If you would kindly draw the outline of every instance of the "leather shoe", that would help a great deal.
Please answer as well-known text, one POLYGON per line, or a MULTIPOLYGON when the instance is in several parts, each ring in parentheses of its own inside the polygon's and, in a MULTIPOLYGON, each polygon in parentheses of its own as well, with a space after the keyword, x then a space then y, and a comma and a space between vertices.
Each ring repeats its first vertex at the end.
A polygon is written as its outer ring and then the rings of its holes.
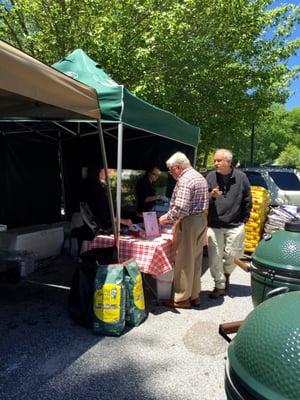
POLYGON ((175 308, 190 309, 191 307, 191 302, 188 300, 177 302, 176 302, 173 300, 167 300, 162 302, 163 306, 170 308, 175 308))
POLYGON ((192 301, 190 301, 192 306, 197 306, 195 307, 200 306, 200 301, 199 297, 195 298, 190 300, 192 301))
POLYGON ((214 289, 211 293, 210 291, 209 297, 213 299, 218 299, 220 297, 225 296, 226 293, 225 289, 221 289, 215 288, 214 289))

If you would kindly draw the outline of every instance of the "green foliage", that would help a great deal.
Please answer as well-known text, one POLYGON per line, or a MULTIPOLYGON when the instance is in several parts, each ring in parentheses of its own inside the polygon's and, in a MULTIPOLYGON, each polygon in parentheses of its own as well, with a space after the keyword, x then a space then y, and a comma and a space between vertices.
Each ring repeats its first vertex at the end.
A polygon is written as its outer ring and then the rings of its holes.
MULTIPOLYGON (((288 96, 288 84, 299 72, 299 68, 289 69, 287 61, 300 45, 300 39, 291 40, 290 35, 299 16, 299 7, 288 4, 271 9, 272 0, 83 0, 5 0, 0 3, 0 36, 41 60, 51 64, 77 48, 82 48, 105 69, 115 79, 146 100, 174 113, 193 124, 201 127, 202 136, 199 148, 199 164, 206 165, 209 153, 213 148, 226 147, 248 159, 252 123, 261 127, 269 114, 270 106, 275 102, 284 103, 288 96)), ((285 146, 274 139, 267 148, 267 158, 271 157, 285 146)), ((257 153, 260 160, 262 154, 258 143, 257 153)))
POLYGON ((273 162, 289 143, 297 145, 300 139, 300 134, 299 125, 300 120, 299 118, 300 114, 298 109, 288 112, 284 108, 282 105, 273 105, 269 112, 260 122, 256 127, 255 156, 257 163, 269 163, 273 162))
POLYGON ((297 107, 292 110, 288 113, 287 120, 292 131, 292 134, 290 138, 291 143, 295 144, 296 146, 300 147, 300 107, 297 107))
POLYGON ((122 204, 131 204, 135 206, 136 204, 136 186, 138 181, 142 175, 142 173, 138 175, 136 174, 132 174, 128 179, 124 180, 122 180, 122 204))
POLYGON ((297 167, 295 168, 300 168, 300 147, 297 146, 291 143, 290 142, 280 154, 276 162, 280 165, 289 165, 297 167))

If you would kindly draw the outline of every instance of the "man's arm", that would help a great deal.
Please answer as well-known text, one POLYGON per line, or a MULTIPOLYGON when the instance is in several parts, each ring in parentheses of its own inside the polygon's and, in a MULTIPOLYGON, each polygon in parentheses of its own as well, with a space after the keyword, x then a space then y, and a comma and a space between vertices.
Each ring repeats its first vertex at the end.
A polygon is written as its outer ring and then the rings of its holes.
POLYGON ((245 214, 245 219, 244 221, 246 224, 249 219, 252 207, 252 197, 249 180, 248 179, 246 175, 244 176, 243 185, 243 193, 244 191, 243 199, 245 214))

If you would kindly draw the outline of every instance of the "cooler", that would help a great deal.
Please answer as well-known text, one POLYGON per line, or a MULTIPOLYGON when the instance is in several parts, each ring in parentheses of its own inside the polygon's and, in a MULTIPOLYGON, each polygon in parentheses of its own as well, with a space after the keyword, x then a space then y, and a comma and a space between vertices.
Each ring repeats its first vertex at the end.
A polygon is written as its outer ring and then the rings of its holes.
POLYGON ((156 280, 157 299, 162 300, 166 300, 171 299, 172 291, 173 276, 174 274, 173 270, 171 270, 166 273, 155 276, 156 280))
POLYGON ((60 255, 64 239, 64 231, 62 226, 52 225, 48 225, 37 225, 25 227, 10 229, 6 231, 0 232, 0 249, 4 250, 25 251, 32 252, 36 254, 37 259, 40 259, 60 255))

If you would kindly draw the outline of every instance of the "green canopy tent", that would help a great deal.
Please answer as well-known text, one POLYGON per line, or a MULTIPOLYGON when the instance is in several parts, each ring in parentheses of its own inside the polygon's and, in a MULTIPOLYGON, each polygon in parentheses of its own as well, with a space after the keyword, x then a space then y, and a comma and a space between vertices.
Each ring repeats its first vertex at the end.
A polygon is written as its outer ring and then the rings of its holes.
MULTIPOLYGON (((101 121, 104 131, 111 139, 115 139, 115 143, 117 147, 117 213, 118 221, 120 220, 121 198, 121 173, 123 166, 123 159, 127 168, 135 168, 139 169, 149 166, 150 159, 154 163, 163 166, 166 159, 175 151, 182 151, 186 153, 194 164, 195 163, 197 146, 199 141, 200 129, 184 121, 173 114, 152 105, 137 97, 122 85, 118 84, 101 69, 100 65, 87 56, 83 50, 79 48, 52 66, 77 80, 95 88, 98 96, 101 113, 101 121)), ((90 132, 80 133, 89 136, 90 132)), ((115 155, 111 155, 108 159, 113 159, 115 155)), ((111 145, 106 149, 112 149, 111 145)))

